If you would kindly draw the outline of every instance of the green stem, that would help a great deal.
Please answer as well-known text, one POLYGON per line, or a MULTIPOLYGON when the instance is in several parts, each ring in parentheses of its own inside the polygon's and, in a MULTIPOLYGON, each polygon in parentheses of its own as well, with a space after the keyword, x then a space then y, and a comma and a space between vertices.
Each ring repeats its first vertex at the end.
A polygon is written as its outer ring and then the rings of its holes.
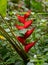
POLYGON ((20 43, 16 37, 12 29, 12 27, 10 27, 8 23, 6 21, 1 14, 0 14, 2 18, 4 24, 5 23, 7 25, 11 33, 15 39, 19 44, 19 45, 22 49, 22 47, 20 43))
POLYGON ((27 55, 24 50, 19 47, 16 43, 5 30, 0 26, 0 31, 3 35, 10 43, 20 56, 24 61, 26 64, 29 60, 29 59, 27 55))

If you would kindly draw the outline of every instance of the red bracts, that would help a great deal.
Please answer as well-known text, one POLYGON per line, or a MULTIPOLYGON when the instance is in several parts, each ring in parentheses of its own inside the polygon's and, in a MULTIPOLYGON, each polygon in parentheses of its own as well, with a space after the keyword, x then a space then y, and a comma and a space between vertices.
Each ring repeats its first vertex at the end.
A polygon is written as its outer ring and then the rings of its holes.
POLYGON ((28 28, 32 23, 34 21, 30 20, 28 21, 26 21, 24 25, 24 28, 28 28))
POLYGON ((29 17, 31 13, 30 9, 27 13, 26 11, 26 14, 24 16, 25 19, 29 17))
POLYGON ((24 29, 24 26, 22 26, 15 24, 17 25, 15 25, 18 30, 20 30, 24 29))
POLYGON ((27 45, 25 43, 25 39, 22 37, 18 36, 17 38, 23 45, 27 45))
POLYGON ((35 42, 30 42, 32 43, 28 43, 24 48, 25 52, 28 52, 31 48, 32 47, 37 43, 35 42))
POLYGON ((24 24, 25 22, 25 18, 22 16, 17 15, 19 16, 17 16, 19 21, 20 22, 24 24))
POLYGON ((29 37, 33 32, 35 28, 36 27, 32 28, 31 30, 27 30, 27 31, 24 36, 25 39, 29 37))
POLYGON ((23 37, 19 36, 17 37, 20 42, 24 45, 25 44, 25 40, 32 34, 35 28, 30 29, 32 30, 27 30, 27 31, 24 35, 23 37))
POLYGON ((24 16, 17 15, 17 17, 19 21, 20 22, 24 24, 26 21, 25 19, 28 18, 31 12, 30 10, 27 12, 26 13, 24 16))
MULTIPOLYGON (((27 52, 31 49, 30 48, 34 46, 36 42, 31 42, 27 44, 26 41, 26 40, 33 32, 35 28, 35 27, 31 29, 26 31, 26 32, 23 37, 19 36, 17 36, 17 39, 21 42, 24 47, 25 52, 27 52)), ((32 24, 33 20, 31 20, 27 21, 26 18, 28 18, 31 12, 32 11, 28 11, 24 16, 17 16, 19 21, 24 24, 22 25, 24 26, 22 26, 15 24, 16 28, 19 30, 26 29, 27 28, 32 24)))
POLYGON ((24 23, 24 26, 16 25, 18 24, 15 25, 18 30, 21 30, 27 28, 31 25, 33 21, 31 20, 27 21, 24 23))

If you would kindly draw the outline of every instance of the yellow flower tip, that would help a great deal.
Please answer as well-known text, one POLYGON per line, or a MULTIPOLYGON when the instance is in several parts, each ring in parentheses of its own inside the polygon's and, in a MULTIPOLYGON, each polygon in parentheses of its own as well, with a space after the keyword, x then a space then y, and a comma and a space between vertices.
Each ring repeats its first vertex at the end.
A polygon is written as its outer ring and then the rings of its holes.
POLYGON ((26 12, 27 15, 29 15, 29 12, 26 12))
POLYGON ((0 34, 0 38, 1 40, 5 40, 5 37, 1 35, 0 34))

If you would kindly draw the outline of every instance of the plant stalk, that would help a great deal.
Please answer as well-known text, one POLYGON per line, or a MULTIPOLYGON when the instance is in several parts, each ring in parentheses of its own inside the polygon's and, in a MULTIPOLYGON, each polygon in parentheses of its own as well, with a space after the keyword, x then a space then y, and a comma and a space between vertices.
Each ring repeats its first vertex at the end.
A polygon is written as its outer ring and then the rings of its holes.
POLYGON ((10 43, 20 56, 26 64, 29 60, 29 59, 25 51, 18 46, 18 44, 16 44, 16 43, 5 30, 0 26, 0 31, 3 35, 10 43))

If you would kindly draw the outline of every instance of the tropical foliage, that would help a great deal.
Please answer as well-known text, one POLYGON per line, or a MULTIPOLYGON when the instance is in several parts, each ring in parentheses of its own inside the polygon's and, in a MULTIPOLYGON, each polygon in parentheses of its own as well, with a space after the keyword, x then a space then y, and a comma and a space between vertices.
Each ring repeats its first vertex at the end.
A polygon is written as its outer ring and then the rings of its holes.
MULTIPOLYGON (((48 0, 0 0, 0 65, 48 65, 48 0), (23 37, 23 35, 25 39, 26 37, 28 38, 24 41, 28 43, 33 41, 38 40, 35 45, 33 45, 32 49, 31 47, 29 51, 25 49, 24 51, 24 45, 21 45, 24 43, 22 42, 23 40, 21 37, 21 41, 22 39, 21 43, 19 39, 17 39, 17 36, 23 37), (18 17, 18 15, 21 16, 24 16, 25 15, 25 16, 25 17, 26 21, 33 20, 33 23, 31 23, 30 27, 27 28, 22 30, 23 29, 19 30, 21 29, 18 30, 18 26, 16 28, 16 25, 24 26, 28 25, 28 23, 23 24, 20 22, 19 21, 20 18, 20 17, 18 17), (35 27, 35 29, 31 35, 27 37, 26 35, 29 34, 26 32, 32 28, 35 27), (29 15, 31 15, 28 17, 26 18, 27 15, 28 16, 28 13, 26 16, 25 14, 28 12, 29 11, 31 11, 29 15)), ((24 22, 23 21, 23 18, 21 18, 22 20, 20 20, 20 21, 24 22)), ((27 48, 28 50, 28 47, 27 48)))

